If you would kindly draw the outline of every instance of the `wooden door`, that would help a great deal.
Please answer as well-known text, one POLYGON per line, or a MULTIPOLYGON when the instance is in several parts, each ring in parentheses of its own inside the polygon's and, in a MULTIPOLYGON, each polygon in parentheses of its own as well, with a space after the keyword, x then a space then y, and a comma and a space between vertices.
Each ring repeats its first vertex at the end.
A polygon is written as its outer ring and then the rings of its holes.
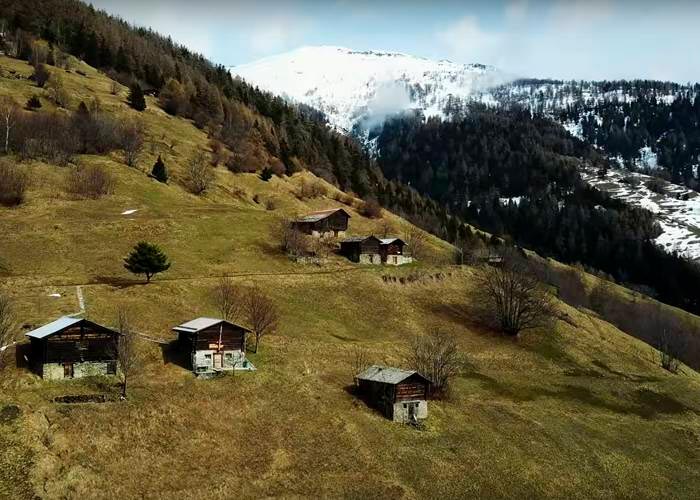
POLYGON ((223 365, 223 354, 221 353, 214 353, 213 358, 213 365, 214 369, 221 369, 223 365))
POLYGON ((74 367, 73 363, 65 363, 63 364, 64 372, 64 378, 73 378, 74 376, 74 367))

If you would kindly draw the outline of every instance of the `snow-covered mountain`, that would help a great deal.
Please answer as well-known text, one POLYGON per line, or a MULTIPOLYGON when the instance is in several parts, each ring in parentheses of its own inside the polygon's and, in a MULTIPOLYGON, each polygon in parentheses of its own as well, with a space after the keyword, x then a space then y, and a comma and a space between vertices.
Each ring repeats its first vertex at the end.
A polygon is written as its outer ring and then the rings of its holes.
POLYGON ((350 131, 356 126, 367 128, 382 123, 387 116, 404 110, 421 109, 427 116, 440 115, 451 96, 466 99, 485 90, 511 80, 508 76, 492 67, 476 64, 457 64, 446 60, 436 61, 394 52, 360 51, 331 46, 302 48, 230 69, 232 73, 261 88, 315 108, 325 113, 331 124, 340 129, 350 131))

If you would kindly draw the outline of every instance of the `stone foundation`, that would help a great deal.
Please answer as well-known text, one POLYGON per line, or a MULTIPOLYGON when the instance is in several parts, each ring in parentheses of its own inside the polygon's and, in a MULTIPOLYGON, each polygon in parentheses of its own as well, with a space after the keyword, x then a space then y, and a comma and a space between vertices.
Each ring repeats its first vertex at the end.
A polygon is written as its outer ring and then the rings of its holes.
POLYGON ((415 415, 418 420, 426 419, 428 414, 427 405, 427 401, 423 400, 418 400, 414 401, 406 401, 398 402, 393 405, 393 422, 410 423, 409 412, 409 405, 415 405, 415 415))
POLYGON ((46 380, 60 380, 68 378, 80 378, 94 376, 98 376, 115 375, 116 360, 112 362, 79 362, 73 363, 73 377, 65 376, 66 371, 63 363, 47 363, 42 366, 42 378, 46 380))

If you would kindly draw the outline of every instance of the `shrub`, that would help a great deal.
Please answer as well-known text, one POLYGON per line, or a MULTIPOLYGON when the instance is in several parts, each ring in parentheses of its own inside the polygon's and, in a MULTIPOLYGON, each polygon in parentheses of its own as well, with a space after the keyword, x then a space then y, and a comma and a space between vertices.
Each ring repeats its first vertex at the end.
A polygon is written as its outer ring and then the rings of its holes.
POLYGON ((271 211, 273 211, 277 209, 278 205, 277 200, 273 198, 270 198, 265 201, 265 206, 266 210, 271 211))
POLYGON ((50 76, 50 72, 47 69, 44 64, 37 64, 35 68, 34 72, 30 78, 30 79, 34 81, 39 88, 43 88, 49 80, 50 76))
POLYGON ((78 197, 96 199, 112 193, 114 188, 115 182, 114 177, 105 169, 98 165, 90 165, 86 166, 80 166, 73 169, 68 173, 67 190, 68 192, 78 197))
POLYGON ((16 206, 22 203, 25 198, 25 193, 29 185, 29 177, 25 171, 5 160, 0 161, 0 204, 6 206, 16 206))
POLYGON ((41 108, 42 106, 41 102, 38 96, 37 97, 36 95, 31 97, 27 100, 26 107, 29 110, 35 110, 41 108))
POLYGON ((359 210, 362 215, 369 218, 377 218, 381 217, 382 210, 380 205, 376 199, 369 199, 362 203, 359 210))
POLYGON ((269 167, 265 167, 261 172, 259 175, 260 179, 266 182, 270 180, 273 176, 273 172, 271 168, 269 167))
POLYGON ((325 185, 319 180, 308 181, 307 179, 302 179, 298 195, 298 198, 302 200, 311 199, 326 196, 327 192, 325 185))

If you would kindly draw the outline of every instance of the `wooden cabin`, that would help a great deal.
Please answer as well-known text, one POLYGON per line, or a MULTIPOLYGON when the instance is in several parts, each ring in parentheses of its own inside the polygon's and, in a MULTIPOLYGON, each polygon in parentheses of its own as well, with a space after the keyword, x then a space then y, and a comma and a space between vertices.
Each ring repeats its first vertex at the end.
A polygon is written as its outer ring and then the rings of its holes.
POLYGON ((387 417, 397 422, 408 423, 414 423, 427 417, 427 403, 430 381, 416 371, 410 371, 373 365, 355 377, 360 392, 367 402, 379 410, 387 417))
POLYGON ((412 262, 412 257, 406 253, 406 243, 399 238, 384 238, 379 240, 380 242, 380 254, 382 263, 390 265, 400 265, 407 264, 412 262))
POLYGON ((343 208, 334 209, 312 212, 294 221, 294 227, 303 233, 318 237, 326 236, 343 237, 348 227, 350 215, 343 208))
POLYGON ((254 370, 253 365, 245 358, 246 344, 246 335, 251 331, 246 328, 221 319, 201 317, 172 328, 178 335, 178 342, 179 348, 190 357, 192 371, 199 376, 211 376, 222 372, 236 370, 254 370))
POLYGON ((34 371, 45 379, 68 379, 99 375, 115 375, 117 370, 118 349, 120 333, 85 319, 69 317, 62 317, 53 322, 25 334, 31 341, 30 363, 34 371))
POLYGON ((351 261, 363 264, 381 264, 380 244, 380 240, 372 235, 368 237, 358 237, 348 238, 340 242, 340 253, 351 261))

